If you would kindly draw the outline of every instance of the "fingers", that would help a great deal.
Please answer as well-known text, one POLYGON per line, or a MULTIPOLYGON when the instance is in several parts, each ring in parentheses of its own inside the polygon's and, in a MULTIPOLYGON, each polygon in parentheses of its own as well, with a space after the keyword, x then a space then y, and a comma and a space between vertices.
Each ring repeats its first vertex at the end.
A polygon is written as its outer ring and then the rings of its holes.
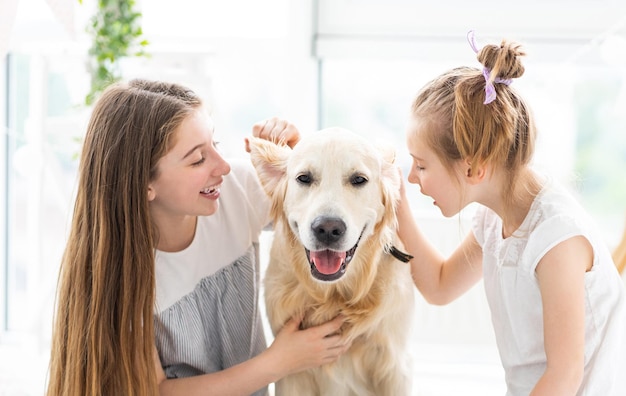
POLYGON ((285 330, 293 332, 298 331, 301 323, 302 319, 301 317, 294 316, 287 321, 283 327, 285 330))
POLYGON ((314 328, 320 335, 327 337, 332 335, 337 334, 341 327, 344 323, 346 318, 340 314, 330 321, 318 326, 314 328))
POLYGON ((334 335, 325 338, 324 341, 326 344, 325 346, 323 359, 324 363, 328 363, 336 361, 340 357, 349 349, 352 343, 338 335, 334 335))
POLYGON ((285 120, 274 117, 254 124, 252 128, 253 136, 258 137, 280 144, 286 144, 293 148, 300 138, 300 134, 297 128, 292 124, 285 120))
POLYGON ((279 136, 280 136, 281 132, 286 128, 288 124, 286 120, 284 120, 274 117, 257 123, 253 125, 253 136, 260 137, 268 140, 272 140, 279 136))
POLYGON ((285 323, 278 333, 270 348, 278 352, 293 373, 303 369, 315 367, 334 362, 347 351, 351 344, 341 333, 340 329, 346 318, 340 315, 323 324, 303 330, 300 327, 304 313, 300 315, 295 315, 285 323))
MULTIPOLYGON (((334 337, 339 337, 341 326, 345 323, 346 317, 340 314, 333 319, 320 325, 301 330, 303 335, 304 335, 311 340, 316 339, 322 339, 334 337)), ((286 322, 281 331, 285 330, 298 331, 303 318, 302 316, 295 316, 286 322)))
POLYGON ((277 337, 280 335, 284 335, 288 337, 292 334, 296 333, 300 330, 300 326, 302 321, 302 316, 295 315, 286 322, 283 325, 278 331, 277 337))
POLYGON ((399 165, 397 168, 398 173, 400 177, 400 194, 401 198, 403 198, 405 194, 406 190, 406 187, 404 178, 403 174, 402 169, 399 165))
POLYGON ((342 336, 340 332, 341 327, 346 322, 346 317, 340 314, 332 320, 319 326, 315 329, 323 336, 326 347, 326 351, 325 362, 329 363, 335 361, 348 350, 351 345, 351 341, 349 341, 342 336))

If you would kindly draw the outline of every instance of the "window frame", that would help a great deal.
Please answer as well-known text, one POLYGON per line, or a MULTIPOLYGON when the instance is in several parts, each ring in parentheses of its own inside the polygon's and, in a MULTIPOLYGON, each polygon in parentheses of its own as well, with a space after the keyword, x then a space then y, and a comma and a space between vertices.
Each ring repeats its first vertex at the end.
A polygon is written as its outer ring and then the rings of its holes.
POLYGON ((8 143, 11 118, 10 115, 10 100, 8 100, 9 91, 10 71, 9 64, 10 54, 8 53, 3 55, 0 64, 0 123, 3 133, 0 142, 0 222, 3 225, 0 228, 0 336, 0 341, 7 330, 7 308, 8 300, 7 296, 8 292, 7 276, 8 266, 8 199, 7 201, 9 169, 8 143))

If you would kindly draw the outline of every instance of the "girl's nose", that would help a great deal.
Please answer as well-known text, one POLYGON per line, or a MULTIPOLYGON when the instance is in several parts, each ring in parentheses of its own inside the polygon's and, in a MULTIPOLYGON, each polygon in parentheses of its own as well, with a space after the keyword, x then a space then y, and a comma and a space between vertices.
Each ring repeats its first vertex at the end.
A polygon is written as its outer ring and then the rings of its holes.
POLYGON ((227 175, 230 171, 230 165, 216 150, 213 157, 210 162, 211 166, 211 174, 214 176, 222 176, 227 175))
POLYGON ((409 173, 407 177, 408 182, 412 184, 419 184, 420 182, 419 178, 416 171, 413 168, 409 173))

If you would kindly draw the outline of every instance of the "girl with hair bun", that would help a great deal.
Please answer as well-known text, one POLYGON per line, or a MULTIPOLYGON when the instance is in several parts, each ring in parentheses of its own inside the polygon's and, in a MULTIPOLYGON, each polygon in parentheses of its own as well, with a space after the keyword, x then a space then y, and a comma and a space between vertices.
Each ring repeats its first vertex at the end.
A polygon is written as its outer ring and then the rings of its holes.
POLYGON ((432 198, 445 217, 453 216, 473 201, 479 205, 472 223, 472 230, 458 248, 446 259, 433 248, 415 223, 403 189, 399 210, 399 230, 407 251, 415 257, 411 262, 414 284, 429 303, 443 305, 452 301, 483 279, 509 396, 550 395, 626 395, 626 296, 623 284, 606 245, 587 214, 574 198, 554 181, 530 169, 536 134, 535 123, 529 106, 511 86, 513 79, 521 77, 525 71, 520 58, 525 54, 519 44, 504 39, 500 45, 488 45, 478 50, 472 32, 467 37, 483 68, 458 67, 444 73, 427 84, 414 100, 407 135, 407 145, 413 162, 407 181, 419 185, 422 193, 432 198))

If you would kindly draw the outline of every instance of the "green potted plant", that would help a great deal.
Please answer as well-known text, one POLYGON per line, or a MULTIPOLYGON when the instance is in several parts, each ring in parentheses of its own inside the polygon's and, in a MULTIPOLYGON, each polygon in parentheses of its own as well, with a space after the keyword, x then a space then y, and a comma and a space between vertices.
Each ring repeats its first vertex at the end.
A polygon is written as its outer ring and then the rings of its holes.
MULTIPOLYGON (((143 34, 140 22, 141 13, 135 10, 135 0, 98 0, 98 5, 96 11, 90 20, 87 30, 93 39, 89 52, 89 61, 88 66, 91 76, 91 88, 85 99, 86 105, 91 105, 102 91, 110 84, 117 81, 121 78, 121 73, 119 63, 121 59, 131 56, 146 56, 145 48, 148 44, 147 40, 143 38, 143 34)), ((80 4, 84 2, 79 0, 80 4)))

